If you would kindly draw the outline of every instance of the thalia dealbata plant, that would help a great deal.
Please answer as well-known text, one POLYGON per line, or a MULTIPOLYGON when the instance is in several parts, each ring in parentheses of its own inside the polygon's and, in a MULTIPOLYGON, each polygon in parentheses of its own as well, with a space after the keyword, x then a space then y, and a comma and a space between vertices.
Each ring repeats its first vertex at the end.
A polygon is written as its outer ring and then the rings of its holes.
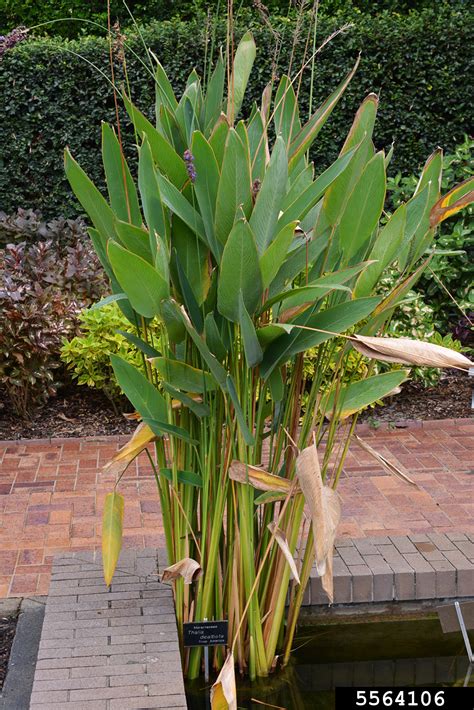
MULTIPOLYGON (((212 657, 215 670, 223 669, 213 691, 213 707, 235 707, 234 664, 252 679, 288 662, 300 606, 314 564, 331 601, 333 545, 341 510, 336 488, 359 410, 394 392, 408 375, 404 368, 375 375, 369 366, 366 377, 353 382, 344 377, 346 357, 352 347, 372 359, 468 369, 470 362, 465 356, 428 344, 380 337, 394 310, 428 265, 437 223, 473 200, 472 179, 440 198, 442 155, 439 149, 428 158, 413 196, 382 223, 388 156, 375 150, 372 138, 378 100, 372 93, 362 102, 336 162, 318 175, 307 153, 357 69, 357 64, 305 124, 301 119, 292 78, 283 75, 277 87, 268 86, 248 117, 237 121, 257 50, 250 32, 244 35, 235 53, 226 90, 226 65, 219 58, 205 90, 195 70, 190 75, 183 94, 178 101, 162 66, 156 62, 156 121, 154 126, 124 94, 123 100, 139 141, 138 178, 134 182, 113 127, 102 125, 102 153, 109 200, 103 197, 67 150, 64 165, 72 188, 93 223, 89 234, 112 286, 113 297, 138 331, 134 341, 144 355, 142 368, 112 357, 117 381, 142 419, 134 436, 109 465, 118 480, 105 505, 103 535, 104 574, 109 585, 120 553, 124 501, 118 490, 122 473, 132 460, 154 442, 154 456, 148 455, 157 480, 169 563, 165 578, 173 581, 178 629, 185 621, 227 618, 231 629, 228 654, 217 646, 212 657), (379 294, 377 286, 387 267, 398 268, 399 280, 389 293, 379 294), (317 350, 313 381, 305 381, 302 358, 309 347, 317 350), (160 320, 159 341, 151 336, 150 320, 160 320), (331 372, 331 390, 321 388, 331 372)), ((182 652, 187 677, 196 678, 201 670, 201 648, 182 652)))

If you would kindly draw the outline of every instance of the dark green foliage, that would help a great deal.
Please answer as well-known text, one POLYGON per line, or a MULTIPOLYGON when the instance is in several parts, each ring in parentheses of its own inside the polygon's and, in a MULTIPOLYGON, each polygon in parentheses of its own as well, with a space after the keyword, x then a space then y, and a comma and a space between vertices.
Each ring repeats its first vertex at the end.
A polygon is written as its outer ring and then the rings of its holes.
MULTIPOLYGON (((318 58, 315 75, 313 107, 322 101, 353 64, 358 52, 362 51, 361 64, 343 99, 318 139, 315 156, 317 171, 336 157, 360 102, 369 91, 380 92, 380 108, 376 139, 377 147, 387 147, 395 140, 395 154, 391 167, 392 172, 413 173, 438 144, 451 151, 469 127, 472 90, 470 38, 473 33, 473 17, 467 10, 449 10, 441 7, 401 17, 384 13, 373 19, 353 12, 342 14, 331 20, 320 18, 318 30, 319 42, 347 19, 355 21, 354 28, 328 45, 318 58)), ((64 146, 69 145, 74 156, 98 185, 103 186, 102 168, 97 158, 100 142, 100 120, 115 121, 111 85, 86 62, 97 64, 108 76, 108 47, 105 38, 84 38, 76 43, 50 39, 24 42, 5 54, 0 65, 0 92, 4 99, 0 112, 0 181, 1 209, 11 213, 18 207, 41 209, 46 216, 76 215, 79 211, 64 177, 62 155, 64 146)), ((144 38, 148 46, 158 55, 178 92, 182 90, 189 71, 195 66, 202 72, 206 23, 174 21, 153 24, 144 30, 144 38)), ((246 114, 271 76, 272 34, 256 20, 252 26, 258 46, 257 60, 244 107, 246 114)), ((152 118, 154 100, 152 79, 142 64, 128 52, 128 72, 134 100, 152 118)), ((287 67, 292 44, 293 22, 281 21, 277 26, 283 39, 280 57, 280 71, 287 67)), ((307 106, 311 73, 307 70, 304 75, 300 103, 307 106)), ((141 41, 130 33, 130 45, 143 59, 145 55, 141 41)), ((132 131, 126 129, 129 158, 134 156, 132 131)), ((217 44, 225 42, 225 25, 218 25, 217 44)), ((300 66, 301 48, 296 53, 295 65, 300 66)), ((117 66, 117 83, 122 81, 121 69, 117 66)))
MULTIPOLYGON (((75 38, 84 33, 98 35, 105 33, 98 25, 107 27, 107 5, 105 0, 26 0, 0 0, 0 32, 5 34, 18 25, 32 27, 42 23, 50 23, 38 29, 42 33, 70 38, 75 38), (77 22, 63 18, 79 18, 87 22, 77 22)), ((227 4, 222 1, 205 2, 201 0, 128 0, 127 5, 137 22, 144 23, 176 17, 183 19, 191 19, 199 12, 216 12, 219 6, 221 15, 227 4)), ((368 15, 375 15, 385 10, 402 14, 411 11, 433 6, 433 0, 323 0, 319 9, 328 15, 353 8, 368 15)), ((299 2, 284 0, 265 0, 264 6, 273 14, 294 15, 299 2)), ((123 0, 110 0, 111 16, 112 23, 119 21, 123 27, 131 23, 130 15, 125 6, 123 0)), ((241 0, 234 3, 234 12, 238 15, 243 8, 247 10, 254 8, 255 0, 241 0)), ((437 0, 437 4, 462 5, 463 0, 437 0)), ((312 3, 306 2, 306 9, 310 8, 312 3)))
POLYGON ((51 241, 39 241, 32 246, 24 242, 10 245, 0 252, 0 365, 0 387, 4 388, 16 413, 23 417, 27 417, 32 405, 46 401, 56 390, 57 370, 61 364, 59 351, 64 337, 73 335, 81 308, 96 300, 104 292, 105 282, 102 270, 88 241, 79 241, 73 246, 62 246, 51 241))

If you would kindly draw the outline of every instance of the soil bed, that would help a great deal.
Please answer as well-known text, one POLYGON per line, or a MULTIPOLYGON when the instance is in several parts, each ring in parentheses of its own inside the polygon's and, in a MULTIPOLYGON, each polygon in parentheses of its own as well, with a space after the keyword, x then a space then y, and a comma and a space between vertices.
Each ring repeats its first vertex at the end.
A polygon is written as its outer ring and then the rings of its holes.
POLYGON ((0 617, 0 690, 3 688, 8 666, 9 659, 16 628, 17 620, 17 616, 4 617, 0 617))
POLYGON ((403 420, 426 420, 456 418, 467 418, 473 415, 471 407, 472 392, 474 387, 474 378, 471 378, 466 374, 456 370, 445 370, 437 386, 425 388, 418 382, 409 382, 404 385, 401 393, 387 400, 383 406, 377 406, 372 409, 368 409, 360 415, 359 421, 373 421, 375 425, 377 421, 395 422, 403 420))
MULTIPOLYGON (((127 421, 122 414, 115 412, 109 400, 101 393, 88 388, 71 385, 59 391, 58 395, 33 413, 30 420, 24 421, 14 416, 0 391, 0 440, 10 440, 26 438, 33 439, 56 437, 102 436, 107 435, 126 434, 134 430, 136 423, 127 421)), ((358 420, 376 423, 382 421, 395 422, 408 419, 425 419, 466 418, 472 416, 471 401, 474 380, 463 373, 451 370, 445 372, 437 386, 425 389, 421 384, 414 382, 407 383, 400 394, 386 401, 385 405, 366 410, 358 420)))

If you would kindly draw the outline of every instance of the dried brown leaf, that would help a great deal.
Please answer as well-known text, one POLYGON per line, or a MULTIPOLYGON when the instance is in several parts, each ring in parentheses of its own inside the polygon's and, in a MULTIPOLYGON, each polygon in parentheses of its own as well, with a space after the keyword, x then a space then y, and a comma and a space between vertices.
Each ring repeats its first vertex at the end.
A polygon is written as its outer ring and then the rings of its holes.
POLYGON ((294 578, 298 584, 300 584, 300 580, 296 565, 296 563, 289 547, 287 539, 283 531, 279 528, 277 526, 275 522, 271 522, 268 526, 268 528, 274 537, 276 541, 283 553, 289 565, 294 578))
POLYGON ((454 368, 466 371, 474 365, 466 356, 448 348, 434 344, 412 339, 402 338, 374 337, 356 335, 351 340, 354 348, 365 356, 379 360, 416 366, 422 366, 444 368, 454 368))
POLYGON ((104 471, 120 476, 132 460, 147 447, 150 442, 157 438, 148 425, 142 422, 136 429, 131 438, 103 468, 104 471))
POLYGON ((333 599, 333 579, 332 568, 334 544, 337 528, 341 515, 341 508, 339 495, 331 488, 323 484, 319 463, 316 446, 313 444, 302 451, 296 459, 296 471, 300 486, 311 514, 313 529, 315 557, 318 574, 322 577, 322 585, 331 603, 333 599))
POLYGON ((250 485, 259 490, 266 491, 278 491, 284 493, 288 493, 292 485, 291 481, 282 477, 271 474, 257 467, 233 460, 229 468, 229 477, 238 482, 250 485))
POLYGON ((417 488, 419 487, 407 474, 375 450, 366 442, 357 435, 355 435, 355 439, 358 444, 362 448, 377 460, 383 468, 385 468, 387 471, 403 481, 417 488))
POLYGON ((191 558, 183 558, 183 559, 168 567, 164 571, 161 580, 162 582, 171 581, 181 577, 183 578, 184 584, 188 585, 197 580, 202 574, 202 569, 198 562, 191 558))
POLYGON ((237 697, 235 676, 234 659, 233 653, 229 653, 223 666, 216 680, 211 689, 211 706, 212 710, 237 710, 237 697))

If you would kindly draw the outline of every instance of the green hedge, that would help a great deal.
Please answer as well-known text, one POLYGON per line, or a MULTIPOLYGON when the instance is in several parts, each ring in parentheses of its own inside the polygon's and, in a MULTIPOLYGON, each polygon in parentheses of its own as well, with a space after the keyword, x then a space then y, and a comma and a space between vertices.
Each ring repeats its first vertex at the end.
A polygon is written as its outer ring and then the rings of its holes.
MULTIPOLYGON (((107 26, 107 0, 20 0, 0 0, 0 34, 4 34, 20 24, 29 27, 48 22, 52 23, 41 27, 41 32, 51 35, 60 35, 66 38, 75 38, 86 33, 95 35, 102 34, 101 29, 88 23, 93 22, 107 26), (85 19, 86 23, 64 20, 71 17, 85 19)), ((202 0, 127 0, 127 5, 136 21, 143 23, 165 20, 178 15, 182 19, 191 19, 198 10, 215 13, 219 7, 221 15, 225 10, 227 3, 220 0, 209 2, 202 0)), ((374 15, 386 10, 393 12, 406 13, 414 9, 419 10, 433 5, 433 0, 323 0, 320 4, 320 9, 327 15, 353 8, 367 14, 374 15)), ((123 27, 130 24, 130 15, 122 0, 110 0, 112 22, 119 21, 123 27)), ((272 14, 296 14, 295 4, 286 0, 266 0, 264 4, 272 14)), ((234 10, 237 15, 242 8, 249 9, 254 8, 254 0, 240 0, 234 3, 234 10)), ((437 4, 461 4, 468 0, 437 0, 437 4)))
MULTIPOLYGON (((380 93, 380 108, 376 139, 378 147, 388 147, 395 139, 395 154, 391 170, 412 173, 438 144, 450 151, 469 132, 473 75, 470 42, 473 35, 473 17, 468 10, 438 9, 403 16, 384 13, 374 18, 351 13, 355 28, 330 43, 318 59, 314 87, 316 101, 321 101, 332 89, 362 51, 360 67, 346 94, 319 138, 315 158, 318 169, 336 156, 359 103, 370 90, 380 93)), ((0 63, 0 125, 0 209, 10 213, 18 207, 42 209, 44 215, 76 215, 77 208, 63 174, 62 153, 66 144, 95 181, 102 185, 102 172, 98 153, 101 120, 114 121, 113 99, 109 84, 86 62, 92 62, 108 72, 108 53, 106 40, 102 38, 86 38, 69 42, 58 39, 28 40, 6 53, 0 63), (83 54, 85 61, 71 52, 83 54)), ((192 66, 201 70, 204 53, 204 23, 175 21, 151 24, 144 31, 145 41, 161 59, 176 89, 180 91, 192 66)), ((245 109, 257 98, 269 78, 273 38, 267 30, 256 24, 253 28, 258 46, 258 55, 245 109)), ((141 64, 128 53, 128 69, 134 100, 151 115, 153 108, 153 81, 141 64)), ((287 66, 293 28, 291 21, 281 20, 278 26, 284 40, 279 63, 283 69, 287 66)), ((318 34, 320 41, 347 18, 339 15, 332 19, 320 19, 318 34)), ((304 76, 301 101, 307 106, 310 78, 309 70, 304 76)), ((144 51, 138 39, 130 36, 129 41, 134 50, 143 57, 144 51)), ((225 28, 220 26, 219 39, 224 40, 225 28)))

